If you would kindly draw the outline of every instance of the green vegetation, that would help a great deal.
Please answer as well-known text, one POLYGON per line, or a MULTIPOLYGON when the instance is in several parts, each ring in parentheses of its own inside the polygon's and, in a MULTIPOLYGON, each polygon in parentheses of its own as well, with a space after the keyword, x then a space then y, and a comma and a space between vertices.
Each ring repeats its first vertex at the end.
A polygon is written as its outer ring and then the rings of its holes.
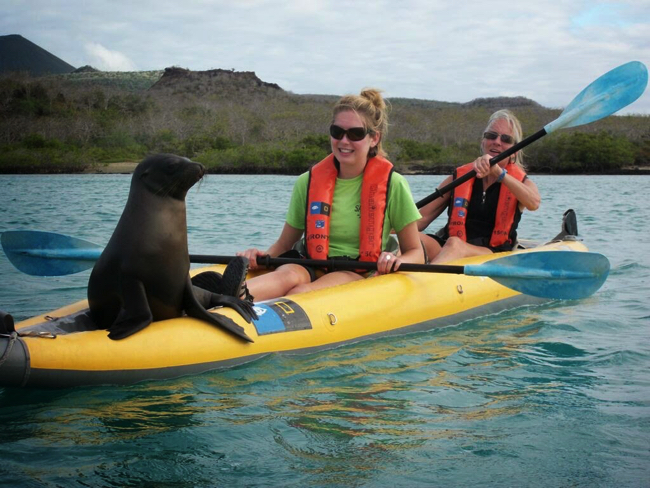
MULTIPOLYGON (((182 77, 161 87, 154 86, 162 71, 132 73, 85 72, 36 78, 14 75, 0 78, 0 172, 73 172, 107 162, 136 161, 153 152, 170 152, 190 157, 205 164, 211 172, 299 174, 329 153, 329 138, 326 134, 333 102, 338 97, 292 94, 270 85, 256 85, 254 74, 239 83, 237 72, 226 72, 217 84, 197 73, 187 72, 192 81, 185 83, 182 77)), ((530 134, 560 115, 558 110, 546 109, 527 99, 509 99, 483 99, 464 104, 405 99, 392 99, 390 132, 384 141, 389 157, 402 172, 443 173, 476 157, 479 151, 480 136, 491 113, 498 108, 512 108, 530 134)), ((559 173, 613 173, 637 166, 650 166, 650 116, 616 116, 586 126, 550 135, 526 149, 526 163, 530 172, 559 173)))
POLYGON ((616 136, 603 132, 596 134, 588 134, 575 132, 570 134, 560 134, 556 137, 550 138, 542 145, 535 148, 534 159, 536 170, 552 173, 606 173, 615 172, 626 166, 632 165, 638 152, 633 143, 623 136, 616 136))

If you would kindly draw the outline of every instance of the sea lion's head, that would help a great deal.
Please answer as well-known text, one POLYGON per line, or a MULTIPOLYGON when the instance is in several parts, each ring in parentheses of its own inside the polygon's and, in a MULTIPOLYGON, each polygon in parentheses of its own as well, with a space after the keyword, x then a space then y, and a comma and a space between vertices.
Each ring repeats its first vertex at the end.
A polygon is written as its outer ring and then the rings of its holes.
POLYGON ((188 190, 205 175, 205 167, 201 164, 182 157, 171 154, 156 154, 146 158, 136 167, 132 179, 132 185, 142 185, 149 191, 162 197, 170 197, 180 200, 184 200, 188 190))

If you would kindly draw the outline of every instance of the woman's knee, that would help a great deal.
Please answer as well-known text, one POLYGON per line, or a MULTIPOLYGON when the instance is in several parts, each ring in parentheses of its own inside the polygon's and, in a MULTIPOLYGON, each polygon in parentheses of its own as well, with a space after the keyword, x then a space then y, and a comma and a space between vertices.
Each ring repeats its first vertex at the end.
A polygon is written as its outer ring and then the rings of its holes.
POLYGON ((448 249, 459 249, 463 247, 464 247, 465 243, 465 241, 464 241, 458 237, 454 236, 450 236, 445 243, 444 247, 448 249))
POLYGON ((289 264, 282 266, 275 271, 283 282, 288 286, 290 290, 296 287, 311 283, 311 277, 308 271, 302 266, 295 264, 289 264))
POLYGON ((493 252, 487 247, 469 244, 463 240, 457 237, 450 237, 446 242, 443 251, 446 258, 460 258, 488 254, 493 252))

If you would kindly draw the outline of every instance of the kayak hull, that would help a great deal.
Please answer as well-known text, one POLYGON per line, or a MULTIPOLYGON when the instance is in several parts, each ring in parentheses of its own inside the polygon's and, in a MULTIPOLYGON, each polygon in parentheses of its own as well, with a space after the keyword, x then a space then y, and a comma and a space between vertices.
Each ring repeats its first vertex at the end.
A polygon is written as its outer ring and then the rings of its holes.
MULTIPOLYGON (((522 306, 542 303, 549 300, 518 293, 486 277, 449 274, 402 272, 359 281, 322 290, 256 303, 259 319, 248 325, 233 309, 219 308, 211 312, 225 315, 237 322, 255 342, 249 343, 198 319, 185 317, 157 322, 128 338, 118 341, 108 339, 106 330, 84 330, 87 301, 81 301, 55 311, 16 324, 17 334, 0 338, 0 386, 55 388, 107 384, 125 385, 148 380, 162 380, 240 365, 272 353, 305 354, 374 338, 397 335, 455 325, 467 320, 522 306)), ((517 252, 556 251, 586 252, 587 248, 577 240, 571 239, 517 252)), ((512 253, 502 253, 460 260, 457 264, 480 264, 512 253)), ((192 270, 193 274, 207 270, 223 270, 222 265, 192 270)))

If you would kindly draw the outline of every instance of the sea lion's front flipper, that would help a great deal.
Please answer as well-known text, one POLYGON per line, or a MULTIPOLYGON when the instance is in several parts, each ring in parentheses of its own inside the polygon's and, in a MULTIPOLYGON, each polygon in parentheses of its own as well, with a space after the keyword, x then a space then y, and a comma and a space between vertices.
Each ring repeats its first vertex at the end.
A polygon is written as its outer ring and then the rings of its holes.
POLYGON ((153 320, 152 313, 149 306, 144 285, 141 281, 130 277, 123 277, 121 283, 123 302, 123 306, 115 321, 109 328, 109 338, 115 340, 119 340, 127 337, 141 330, 150 325, 153 320))
MULTIPOLYGON (((194 294, 194 289, 188 274, 186 285, 184 292, 184 298, 183 307, 188 316, 204 320, 216 326, 224 329, 249 342, 254 342, 245 332, 243 328, 227 317, 216 314, 209 313, 201 303, 199 302, 194 294)), ((210 293, 204 290, 198 290, 207 293, 210 293)))

